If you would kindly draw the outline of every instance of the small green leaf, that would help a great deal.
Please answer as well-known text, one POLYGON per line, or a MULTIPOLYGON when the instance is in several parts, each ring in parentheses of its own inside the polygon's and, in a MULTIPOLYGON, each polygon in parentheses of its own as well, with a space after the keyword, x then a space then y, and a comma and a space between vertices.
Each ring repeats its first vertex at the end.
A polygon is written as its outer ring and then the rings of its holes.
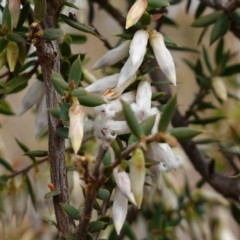
POLYGON ((217 65, 219 65, 221 61, 224 50, 224 40, 222 37, 219 41, 217 46, 215 50, 215 61, 217 65))
POLYGON ((37 22, 42 22, 44 20, 46 13, 47 9, 47 5, 46 0, 35 0, 34 12, 34 16, 35 20, 39 21, 37 22))
MULTIPOLYGON (((140 124, 140 125, 144 132, 146 136, 150 134, 155 122, 156 116, 157 115, 152 115, 154 116, 151 116, 143 120, 140 124)), ((138 138, 133 134, 131 134, 129 138, 128 143, 130 145, 138 141, 138 138)))
MULTIPOLYGON (((30 151, 30 149, 24 144, 17 139, 15 138, 16 141, 19 146, 25 153, 30 151)), ((36 159, 32 156, 29 156, 30 159, 35 163, 36 163, 36 159)))
POLYGON ((123 226, 123 230, 125 234, 128 238, 130 240, 137 240, 137 237, 136 237, 134 232, 133 231, 131 227, 127 221, 125 221, 123 226))
POLYGON ((0 157, 0 164, 6 168, 8 170, 12 172, 14 171, 11 165, 9 164, 11 163, 9 163, 4 159, 0 157))
POLYGON ((70 233, 66 233, 65 236, 67 239, 72 240, 78 240, 79 238, 78 239, 77 234, 70 233))
POLYGON ((82 66, 80 58, 80 54, 77 59, 73 62, 72 66, 71 66, 68 78, 68 82, 72 81, 73 80, 74 80, 75 86, 76 87, 78 87, 81 80, 82 74, 82 66))
POLYGON ((45 194, 44 198, 47 199, 48 199, 55 196, 59 195, 61 192, 57 190, 53 191, 51 191, 45 194))
POLYGON ((187 47, 183 47, 179 46, 168 45, 167 48, 171 50, 182 51, 192 52, 195 53, 199 53, 199 51, 195 49, 187 47))
POLYGON ((31 182, 27 174, 23 175, 26 177, 26 181, 28 189, 32 203, 35 209, 36 210, 37 210, 36 203, 35 193, 34 193, 31 182))
POLYGON ((89 33, 97 37, 99 37, 99 36, 94 29, 83 24, 77 21, 76 21, 69 17, 63 14, 60 14, 61 18, 65 23, 74 28, 84 32, 89 33))
POLYGON ((22 69, 21 67, 20 72, 22 72, 23 66, 27 55, 27 51, 26 44, 24 43, 20 43, 18 44, 19 52, 19 61, 22 66, 22 69))
POLYGON ((77 6, 72 3, 68 2, 64 2, 63 5, 73 8, 78 9, 76 10, 80 10, 77 6))
POLYGON ((202 13, 203 13, 207 6, 204 4, 200 2, 197 9, 195 14, 195 18, 199 18, 202 13))
POLYGON ((12 41, 18 43, 25 43, 26 41, 22 36, 17 33, 11 32, 7 35, 7 39, 10 41, 12 41))
POLYGON ((202 133, 203 132, 202 130, 194 129, 186 127, 179 127, 177 128, 173 128, 168 130, 168 134, 169 133, 173 136, 179 141, 184 141, 189 140, 198 135, 202 133))
POLYGON ((59 73, 52 71, 52 73, 51 77, 53 85, 55 89, 60 95, 64 95, 64 91, 68 91, 69 90, 69 86, 68 85, 59 73))
POLYGON ((229 66, 225 68, 223 72, 222 71, 221 76, 229 76, 240 73, 240 64, 235 64, 230 66, 229 66))
POLYGON ((152 8, 160 8, 169 6, 170 4, 168 1, 164 0, 148 0, 148 6, 152 8))
POLYGON ((121 147, 118 142, 117 140, 113 139, 111 140, 111 144, 110 144, 114 152, 115 156, 115 157, 117 160, 121 160, 122 159, 121 152, 121 147))
POLYGON ((2 18, 2 24, 3 26, 5 22, 7 26, 8 27, 8 31, 10 32, 12 28, 11 23, 11 16, 8 6, 5 6, 3 11, 2 18))
POLYGON ((60 137, 65 138, 67 139, 69 134, 69 129, 64 127, 60 127, 59 129, 58 127, 56 131, 57 133, 60 137))
POLYGON ((210 73, 212 73, 213 70, 211 64, 207 51, 205 47, 203 46, 202 45, 204 60, 206 65, 210 73))
POLYGON ((71 66, 69 61, 67 60, 62 60, 61 63, 60 69, 61 75, 65 78, 68 74, 71 66))
POLYGON ((1 101, 0 104, 0 113, 6 115, 10 115, 8 116, 12 115, 15 115, 15 113, 13 112, 9 103, 5 101, 1 101))
POLYGON ((192 24, 193 27, 204 27, 209 25, 215 22, 222 13, 221 11, 216 11, 214 12, 209 14, 202 17, 196 19, 192 24))
POLYGON ((199 124, 204 125, 212 123, 214 123, 221 120, 226 119, 226 117, 224 116, 217 116, 219 117, 214 117, 202 119, 198 119, 196 120, 190 121, 190 123, 195 124, 199 124))
POLYGON ((106 223, 102 221, 92 221, 94 222, 90 222, 89 225, 89 231, 92 233, 94 233, 102 230, 106 225, 106 223))
POLYGON ((45 32, 44 33, 42 37, 45 40, 51 41, 59 38, 63 36, 63 32, 62 29, 47 29, 43 31, 45 32))
POLYGON ((97 193, 97 198, 101 199, 102 200, 107 200, 109 198, 110 194, 110 193, 107 189, 101 188, 100 188, 98 194, 97 193))
POLYGON ((62 105, 61 103, 60 110, 60 117, 61 119, 66 121, 69 120, 69 115, 68 117, 69 109, 71 106, 71 105, 67 103, 63 103, 62 105))
POLYGON ((144 134, 143 130, 139 124, 134 114, 128 104, 122 100, 123 112, 125 120, 126 120, 129 127, 134 135, 139 139, 143 136, 144 136, 144 134))
POLYGON ((48 151, 42 150, 34 150, 36 151, 31 151, 25 152, 25 154, 24 155, 36 157, 43 157, 48 156, 48 151))
POLYGON ((230 25, 228 17, 226 14, 221 14, 223 15, 220 15, 216 21, 216 22, 212 30, 210 38, 210 44, 214 43, 216 40, 225 35, 229 28, 229 23, 230 25))
POLYGON ((5 49, 8 43, 8 39, 7 41, 5 37, 0 37, 0 53, 5 49))
POLYGON ((82 44, 86 42, 87 41, 87 37, 85 35, 77 34, 69 34, 72 40, 72 43, 75 44, 82 44))
POLYGON ((61 44, 60 49, 61 53, 63 57, 67 57, 67 58, 71 56, 71 48, 69 44, 65 41, 61 44))
POLYGON ((28 16, 30 8, 30 3, 28 2, 25 4, 24 4, 21 10, 19 20, 16 28, 17 30, 22 27, 24 23, 28 16))
POLYGON ((167 103, 164 108, 162 113, 161 118, 159 122, 158 130, 159 132, 163 132, 166 131, 167 128, 174 114, 175 110, 177 106, 177 95, 174 95, 167 103))
POLYGON ((89 95, 78 96, 78 99, 81 105, 89 107, 95 107, 106 103, 102 98, 102 97, 95 95, 91 94, 87 94, 89 95))
POLYGON ((140 19, 139 22, 144 26, 150 25, 152 21, 151 15, 149 13, 145 12, 140 19))
POLYGON ((111 164, 111 156, 110 151, 106 151, 108 152, 104 155, 103 160, 103 162, 104 166, 107 166, 111 164))
POLYGON ((201 43, 204 36, 207 31, 208 27, 207 27, 203 28, 203 29, 199 37, 197 45, 199 45, 201 43))
POLYGON ((71 93, 72 96, 80 97, 88 94, 88 92, 86 90, 82 89, 74 89, 71 93))
POLYGON ((150 100, 154 101, 157 101, 164 97, 166 94, 165 92, 156 92, 152 94, 152 99, 150 100))
POLYGON ((55 108, 49 108, 48 110, 53 117, 56 118, 60 118, 60 110, 55 108))
POLYGON ((60 204, 63 209, 65 212, 70 218, 75 220, 79 220, 79 211, 74 207, 68 204, 62 204, 64 203, 60 204))

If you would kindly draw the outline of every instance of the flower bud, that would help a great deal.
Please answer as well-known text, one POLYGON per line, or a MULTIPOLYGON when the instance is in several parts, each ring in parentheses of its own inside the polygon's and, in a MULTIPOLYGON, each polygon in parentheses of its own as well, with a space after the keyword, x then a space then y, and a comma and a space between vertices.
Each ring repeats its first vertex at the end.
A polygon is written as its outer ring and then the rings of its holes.
POLYGON ((222 78, 218 77, 214 77, 212 80, 212 86, 215 93, 220 100, 225 101, 227 100, 227 89, 225 83, 224 83, 222 78))
POLYGON ((9 9, 11 17, 12 27, 13 28, 17 26, 20 15, 20 0, 9 0, 9 9))
POLYGON ((145 159, 143 153, 143 151, 139 148, 138 148, 133 151, 132 158, 130 164, 130 172, 131 188, 137 204, 138 208, 140 209, 143 197, 143 192, 145 177, 145 159))
POLYGON ((128 55, 130 41, 125 41, 117 47, 109 51, 105 54, 96 62, 92 68, 94 70, 101 68, 107 67, 113 65, 118 62, 124 58, 128 55))
POLYGON ((148 42, 149 35, 147 31, 143 30, 138 30, 134 35, 134 36, 130 45, 130 47, 129 51, 130 57, 134 66, 135 65, 139 62, 139 60, 143 59, 146 51, 146 47, 148 42))
POLYGON ((69 132, 69 137, 71 141, 74 152, 76 155, 79 150, 81 146, 83 135, 84 131, 83 130, 84 114, 85 116, 84 109, 79 103, 78 99, 75 97, 73 97, 73 103, 69 110, 69 117, 70 121, 69 132))
POLYGON ((176 86, 176 74, 175 67, 171 54, 167 48, 166 48, 163 35, 155 30, 151 30, 149 34, 150 34, 150 45, 151 45, 157 62, 161 70, 165 75, 168 79, 170 81, 176 86))
POLYGON ((127 15, 126 22, 126 26, 125 28, 127 29, 136 24, 142 16, 148 5, 148 4, 147 0, 137 0, 133 5, 129 11, 127 15))
POLYGON ((17 43, 16 43, 12 41, 10 41, 7 46, 6 52, 8 64, 11 72, 13 72, 17 63, 19 56, 19 49, 17 43))

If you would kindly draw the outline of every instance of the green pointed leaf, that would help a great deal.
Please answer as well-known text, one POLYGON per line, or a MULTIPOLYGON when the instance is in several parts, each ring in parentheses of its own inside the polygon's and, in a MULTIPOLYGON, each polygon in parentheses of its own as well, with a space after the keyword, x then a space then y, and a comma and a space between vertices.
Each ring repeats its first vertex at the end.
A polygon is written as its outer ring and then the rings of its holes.
MULTIPOLYGON (((144 132, 147 137, 150 134, 155 122, 156 116, 157 115, 152 115, 154 116, 151 116, 143 120, 140 124, 140 125, 144 132)), ((129 138, 128 143, 130 145, 138 141, 138 138, 133 134, 131 134, 129 138)))
POLYGON ((69 34, 72 40, 72 43, 75 44, 82 44, 86 42, 87 41, 87 37, 85 35, 77 34, 69 34))
POLYGON ((25 43, 26 41, 22 36, 17 33, 11 32, 7 35, 7 39, 10 41, 12 41, 18 43, 25 43))
POLYGON ((143 129, 142 129, 137 120, 134 114, 128 104, 122 100, 121 100, 123 108, 123 112, 125 120, 126 120, 129 127, 134 135, 139 139, 144 135, 143 129))
POLYGON ((173 128, 168 130, 168 133, 175 137, 178 141, 184 141, 189 140, 198 135, 202 133, 203 132, 202 130, 194 129, 186 127, 180 127, 176 128, 173 128))
POLYGON ((161 18, 165 25, 166 24, 172 26, 177 26, 176 22, 172 19, 168 17, 165 15, 164 14, 161 18))
POLYGON ((66 121, 69 120, 69 114, 68 116, 69 110, 69 109, 71 106, 70 104, 66 103, 62 103, 60 107, 60 117, 61 119, 66 121))
POLYGON ((60 118, 60 110, 59 109, 51 108, 49 109, 48 110, 53 117, 56 118, 60 118))
POLYGON ((43 31, 45 32, 44 33, 42 37, 45 40, 51 41, 59 38, 63 36, 63 32, 62 29, 47 29, 43 31))
POLYGON ((46 13, 47 9, 47 5, 46 0, 35 0, 34 12, 34 16, 35 20, 39 21, 37 22, 42 22, 44 20, 46 13))
POLYGON ((80 54, 77 59, 73 62, 72 66, 71 66, 68 78, 68 82, 72 81, 73 80, 74 80, 75 86, 76 87, 78 87, 81 80, 82 74, 82 66, 80 58, 80 54))
POLYGON ((24 155, 36 157, 43 157, 48 156, 48 151, 42 150, 34 150, 36 151, 31 151, 25 152, 25 154, 24 155))
POLYGON ((103 200, 107 200, 109 198, 110 194, 109 190, 102 188, 100 188, 98 194, 97 193, 97 198, 103 200))
POLYGON ((228 15, 224 14, 223 14, 219 16, 212 30, 210 38, 210 44, 214 43, 216 40, 225 35, 229 28, 230 23, 228 17, 228 15))
POLYGON ((152 20, 152 19, 150 14, 146 12, 144 12, 144 14, 142 16, 139 21, 142 25, 142 26, 146 26, 151 24, 152 20))
POLYGON ((102 98, 102 97, 92 94, 87 94, 89 95, 78 96, 78 99, 81 105, 89 107, 95 107, 106 103, 102 98))
POLYGON ((65 236, 67 239, 72 240, 78 240, 79 238, 78 239, 77 234, 70 233, 66 233, 65 236))
POLYGON ((25 4, 24 4, 21 10, 19 20, 16 28, 17 30, 22 27, 28 16, 30 8, 30 3, 28 2, 25 4))
POLYGON ((195 18, 199 18, 202 13, 203 13, 207 6, 204 4, 200 2, 197 9, 195 14, 195 18))
POLYGON ((23 175, 27 178, 26 179, 27 186, 30 196, 32 203, 35 209, 36 210, 37 210, 36 201, 35 194, 33 190, 31 182, 27 174, 23 175))
POLYGON ((23 67, 24 65, 25 60, 27 56, 27 51, 26 44, 24 43, 20 43, 18 44, 19 52, 19 61, 22 67, 21 66, 20 72, 24 71, 22 70, 25 69, 23 70, 27 69, 23 67))
POLYGON ((128 239, 133 240, 137 240, 137 238, 134 233, 131 227, 127 221, 125 221, 123 226, 123 230, 125 234, 128 238, 128 239))
MULTIPOLYGON (((25 144, 21 142, 16 138, 15 139, 16 141, 19 146, 25 153, 30 151, 30 150, 25 144)), ((36 163, 36 159, 32 156, 27 156, 35 163, 36 163)))
POLYGON ((0 157, 0 164, 5 167, 5 168, 11 172, 13 172, 14 171, 10 163, 9 163, 4 159, 0 157))
POLYGON ((89 229, 90 233, 93 233, 101 231, 106 225, 106 223, 102 221, 92 221, 94 222, 90 222, 89 225, 89 229))
POLYGON ((69 129, 64 127, 60 127, 62 128, 57 128, 56 133, 57 131, 57 133, 60 137, 65 138, 67 139, 69 134, 69 129))
POLYGON ((63 203, 61 204, 60 204, 64 211, 70 218, 75 220, 79 220, 79 213, 78 209, 77 209, 74 207, 68 204, 63 203))
POLYGON ((207 31, 208 27, 205 27, 202 31, 199 37, 197 45, 199 45, 201 43, 204 36, 207 31))
POLYGON ((64 95, 64 91, 68 91, 69 90, 69 86, 68 85, 59 73, 52 71, 52 73, 51 77, 53 85, 55 89, 59 94, 63 96, 64 95))
POLYGON ((213 70, 211 64, 207 51, 205 47, 203 46, 202 45, 204 59, 206 66, 208 69, 211 74, 213 70))
POLYGON ((226 67, 222 73, 221 72, 221 76, 230 76, 235 74, 239 74, 240 72, 240 64, 236 64, 234 65, 233 65, 226 67))
POLYGON ((161 132, 162 132, 166 131, 169 124, 174 114, 175 110, 177 106, 177 95, 174 95, 167 103, 164 108, 162 113, 161 118, 159 122, 158 131, 161 132))
POLYGON ((168 45, 167 48, 171 50, 182 51, 192 52, 195 53, 199 53, 199 51, 195 49, 187 47, 183 47, 179 46, 168 45))
POLYGON ((60 48, 62 56, 67 58, 71 56, 71 48, 69 44, 65 41, 61 44, 60 48))
POLYGON ((219 116, 217 117, 213 117, 209 118, 201 119, 190 121, 190 123, 195 124, 199 124, 204 125, 212 123, 214 123, 221 120, 226 119, 226 117, 224 116, 219 116))
POLYGON ((10 32, 12 28, 11 23, 11 16, 8 6, 5 6, 3 11, 2 18, 2 23, 3 25, 6 24, 8 28, 9 33, 10 32))
POLYGON ((148 6, 152 8, 159 8, 166 7, 170 5, 168 1, 164 0, 148 0, 148 6))
POLYGON ((95 36, 99 37, 99 36, 95 31, 94 29, 83 24, 79 22, 74 20, 67 16, 63 14, 60 14, 61 18, 65 23, 74 28, 84 32, 89 33, 95 36))
POLYGON ((68 2, 64 2, 63 5, 70 7, 75 9, 80 10, 77 6, 72 3, 68 2))
POLYGON ((110 151, 106 151, 108 152, 104 155, 103 160, 103 162, 104 166, 107 166, 111 164, 111 156, 110 151))
POLYGON ((219 41, 217 46, 215 50, 215 61, 217 65, 219 65, 221 61, 224 50, 224 41, 222 37, 219 41))
POLYGON ((88 94, 88 92, 86 90, 82 89, 74 89, 71 93, 72 96, 80 97, 88 94))
POLYGON ((195 19, 195 20, 192 24, 193 27, 204 27, 209 25, 215 22, 222 13, 221 11, 216 11, 214 12, 199 18, 195 19))
POLYGON ((8 39, 7 41, 5 37, 0 37, 0 53, 5 49, 8 43, 8 39))
POLYGON ((118 140, 112 139, 111 142, 111 144, 110 144, 114 152, 115 156, 115 157, 117 160, 121 160, 122 158, 121 151, 121 147, 117 141, 118 140))
POLYGON ((70 70, 71 65, 69 61, 67 60, 62 60, 61 63, 60 69, 61 75, 65 78, 68 74, 70 70))
POLYGON ((0 114, 9 115, 9 116, 14 115, 16 114, 13 112, 11 107, 9 103, 4 100, 5 101, 1 101, 0 104, 0 114))
POLYGON ((61 192, 57 190, 53 191, 51 191, 45 194, 44 198, 47 199, 52 198, 50 197, 58 196, 61 192))
POLYGON ((152 94, 152 96, 151 100, 153 101, 157 101, 164 97, 166 94, 165 92, 156 92, 152 94))

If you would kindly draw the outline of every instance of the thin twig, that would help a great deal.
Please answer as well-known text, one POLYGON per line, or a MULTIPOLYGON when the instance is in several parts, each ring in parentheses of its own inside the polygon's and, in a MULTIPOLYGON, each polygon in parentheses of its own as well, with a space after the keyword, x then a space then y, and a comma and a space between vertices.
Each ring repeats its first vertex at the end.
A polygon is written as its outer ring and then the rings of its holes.
POLYGON ((14 172, 6 176, 8 180, 9 179, 12 178, 16 176, 27 172, 31 169, 42 163, 46 162, 48 160, 48 156, 46 157, 45 157, 37 161, 37 162, 30 165, 20 170, 14 172))

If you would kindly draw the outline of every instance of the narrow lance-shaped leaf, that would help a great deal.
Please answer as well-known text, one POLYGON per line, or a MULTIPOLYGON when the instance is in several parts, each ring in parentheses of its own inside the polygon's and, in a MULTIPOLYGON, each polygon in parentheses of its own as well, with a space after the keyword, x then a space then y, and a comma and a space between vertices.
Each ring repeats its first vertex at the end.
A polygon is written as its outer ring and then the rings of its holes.
POLYGON ((152 8, 159 8, 166 7, 170 5, 168 1, 164 0, 148 0, 148 6, 152 8))
POLYGON ((63 33, 62 29, 46 29, 45 31, 44 29, 44 33, 42 37, 42 38, 49 41, 54 40, 60 38, 63 34, 63 33))
MULTIPOLYGON (((16 141, 19 146, 25 153, 30 151, 30 149, 24 144, 17 139, 15 138, 16 141)), ((35 163, 36 163, 36 159, 32 156, 29 156, 30 159, 35 163)))
POLYGON ((194 129, 186 127, 180 127, 176 128, 173 128, 168 130, 169 133, 173 136, 179 141, 185 141, 191 139, 196 136, 202 133, 203 132, 202 130, 194 129))
POLYGON ((64 93, 64 91, 68 91, 69 90, 69 86, 68 85, 65 81, 60 74, 54 71, 52 71, 52 73, 51 77, 53 85, 56 91, 61 95, 65 94, 64 93))
POLYGON ((224 49, 224 41, 222 37, 219 41, 217 46, 215 50, 215 61, 217 65, 219 65, 221 61, 221 59, 224 49))
POLYGON ((222 13, 221 11, 216 11, 212 13, 196 19, 192 24, 193 27, 204 27, 209 25, 215 22, 217 19, 222 13))
POLYGON ((190 123, 195 124, 201 124, 203 125, 217 122, 218 121, 222 120, 226 118, 225 116, 218 116, 216 117, 207 118, 203 119, 199 119, 191 121, 190 122, 190 123))
POLYGON ((80 55, 78 55, 77 59, 73 62, 72 66, 71 66, 68 78, 68 82, 72 81, 72 79, 73 81, 74 79, 75 87, 79 87, 78 86, 81 80, 82 72, 82 66, 80 58, 80 55))
POLYGON ((36 151, 31 151, 25 152, 25 155, 29 156, 38 157, 43 157, 48 156, 48 151, 42 150, 34 150, 36 151))
POLYGON ((74 207, 68 204, 60 204, 63 209, 71 219, 78 220, 79 220, 79 211, 74 207))
POLYGON ((162 113, 161 118, 159 122, 158 130, 159 132, 163 131, 162 132, 166 131, 167 128, 172 118, 176 108, 177 104, 177 95, 174 95, 167 103, 164 108, 162 113))
POLYGON ((89 230, 92 234, 93 233, 97 232, 103 229, 106 225, 106 223, 102 221, 92 221, 94 222, 90 222, 89 225, 89 230))
POLYGON ((9 163, 4 159, 0 157, 0 164, 6 168, 8 170, 12 172, 14 171, 11 165, 9 164, 11 163, 9 163))
POLYGON ((90 94, 86 95, 80 96, 77 97, 81 105, 89 107, 95 107, 106 103, 101 97, 96 95, 90 94))
POLYGON ((59 195, 61 192, 57 190, 53 191, 51 191, 46 194, 45 194, 44 198, 47 199, 48 199, 55 196, 59 195))
POLYGON ((210 60, 206 49, 204 46, 202 46, 204 58, 205 63, 210 73, 212 73, 212 68, 210 60))
POLYGON ((31 182, 27 174, 25 174, 26 180, 27 185, 31 200, 33 205, 35 209, 36 210, 37 210, 36 203, 35 193, 34 193, 31 182))
POLYGON ((69 129, 64 127, 60 127, 59 129, 58 127, 56 131, 57 133, 60 137, 65 138, 67 139, 69 134, 69 129))
POLYGON ((225 14, 223 14, 219 16, 215 24, 213 29, 212 30, 210 38, 210 44, 214 43, 217 39, 223 36, 227 32, 229 27, 229 23, 228 16, 225 14))
POLYGON ((25 43, 26 42, 24 38, 19 34, 17 33, 11 32, 7 35, 7 39, 10 41, 12 41, 16 43, 25 43))
POLYGON ((129 127, 134 135, 139 139, 144 135, 144 131, 143 130, 139 124, 134 114, 127 103, 122 100, 121 100, 123 108, 123 111, 125 119, 127 122, 129 127))
POLYGON ((74 8, 78 10, 80 10, 77 6, 72 3, 68 2, 67 3, 66 1, 62 4, 69 7, 74 8))

